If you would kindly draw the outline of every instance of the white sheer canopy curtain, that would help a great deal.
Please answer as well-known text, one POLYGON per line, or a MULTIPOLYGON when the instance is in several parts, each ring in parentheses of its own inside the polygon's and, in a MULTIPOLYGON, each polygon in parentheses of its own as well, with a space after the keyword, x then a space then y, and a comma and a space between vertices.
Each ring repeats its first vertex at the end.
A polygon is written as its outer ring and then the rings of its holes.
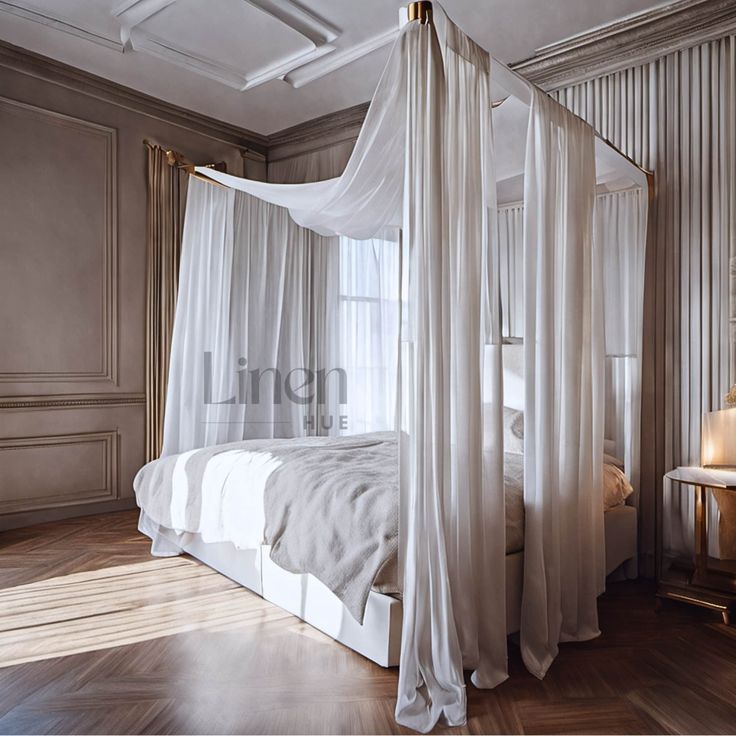
POLYGON ((413 24, 403 35, 408 67, 407 141, 403 231, 408 271, 408 319, 404 320, 409 348, 403 352, 401 398, 404 421, 401 449, 402 518, 400 544, 404 562, 404 611, 399 691, 396 712, 398 722, 426 733, 440 720, 452 726, 466 722, 464 668, 474 668, 473 681, 478 687, 493 687, 507 677, 504 567, 505 535, 501 425, 500 360, 496 360, 495 422, 491 416, 489 430, 496 442, 488 442, 485 459, 482 382, 485 335, 500 335, 499 309, 491 310, 491 293, 497 293, 489 244, 490 216, 488 206, 494 192, 489 85, 490 56, 447 20, 444 63, 432 25, 413 24))
POLYGON ((542 678, 558 652, 558 642, 587 640, 599 635, 596 597, 603 591, 605 579, 602 488, 604 380, 603 293, 602 259, 593 246, 593 212, 596 187, 593 129, 539 91, 534 90, 526 149, 524 248, 525 270, 525 433, 524 484, 525 520, 524 581, 521 621, 521 649, 527 669, 542 678))

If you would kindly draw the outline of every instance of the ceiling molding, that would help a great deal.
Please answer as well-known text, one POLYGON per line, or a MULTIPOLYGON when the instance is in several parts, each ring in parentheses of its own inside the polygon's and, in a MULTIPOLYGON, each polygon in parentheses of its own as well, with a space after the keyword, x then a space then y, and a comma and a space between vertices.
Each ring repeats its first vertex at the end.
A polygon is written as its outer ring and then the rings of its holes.
POLYGON ((283 130, 269 136, 269 144, 268 161, 273 162, 341 143, 356 140, 370 103, 366 102, 340 111, 322 116, 283 130))
MULTIPOLYGON (((333 26, 290 0, 243 0, 243 1, 285 24, 317 46, 328 44, 335 40, 341 32, 333 26)), ((175 0, 125 0, 113 9, 112 13, 128 31, 138 26, 177 1, 175 0)))
POLYGON ((120 31, 121 41, 126 49, 131 49, 131 33, 133 29, 146 20, 157 14, 177 0, 125 0, 111 11, 111 15, 117 19, 120 24, 120 31))
POLYGON ((25 2, 15 2, 8 0, 0 0, 0 12, 15 16, 88 41, 118 52, 123 52, 124 48, 122 43, 118 40, 109 38, 101 35, 69 20, 43 9, 37 8, 25 2))
POLYGON ((308 44, 308 49, 245 73, 240 69, 181 47, 174 41, 146 31, 144 23, 175 4, 178 0, 124 0, 111 10, 111 15, 120 23, 119 39, 105 37, 67 19, 36 7, 22 0, 0 0, 0 11, 97 44, 117 52, 134 51, 159 58, 194 73, 240 91, 244 91, 276 79, 282 79, 296 89, 325 76, 393 42, 398 34, 398 29, 394 28, 352 46, 340 49, 332 44, 342 31, 291 0, 241 0, 275 19, 303 37, 308 44))
POLYGON ((269 137, 209 117, 166 102, 49 58, 0 40, 0 67, 50 82, 77 92, 198 133, 209 138, 241 148, 246 148, 264 155, 268 152, 269 137))
POLYGON ((510 65, 516 71, 534 83, 549 91, 571 85, 626 68, 643 64, 678 50, 707 42, 736 31, 736 2, 732 0, 677 0, 669 4, 639 13, 539 49, 533 57, 510 65))
POLYGON ((242 92, 272 80, 280 78, 293 69, 295 65, 307 63, 332 51, 333 47, 329 45, 313 48, 306 52, 279 62, 265 66, 245 75, 237 69, 178 47, 167 40, 146 32, 134 27, 130 33, 131 48, 136 51, 143 52, 170 62, 242 92))
POLYGON ((147 31, 142 24, 175 4, 177 0, 126 0, 113 10, 112 14, 121 25, 121 40, 125 48, 148 54, 240 91, 244 91, 284 76, 302 66, 333 52, 335 48, 331 44, 339 35, 338 29, 289 0, 241 0, 246 4, 268 15, 298 34, 309 44, 307 49, 245 73, 241 70, 179 46, 173 41, 147 31))
POLYGON ((400 33, 398 27, 390 30, 350 47, 336 51, 323 59, 304 65, 287 74, 283 79, 295 88, 299 88, 347 65, 369 54, 394 42, 400 33))
POLYGON ((340 34, 339 30, 330 24, 299 5, 287 0, 244 0, 287 25, 308 39, 316 46, 326 45, 337 39, 340 34))

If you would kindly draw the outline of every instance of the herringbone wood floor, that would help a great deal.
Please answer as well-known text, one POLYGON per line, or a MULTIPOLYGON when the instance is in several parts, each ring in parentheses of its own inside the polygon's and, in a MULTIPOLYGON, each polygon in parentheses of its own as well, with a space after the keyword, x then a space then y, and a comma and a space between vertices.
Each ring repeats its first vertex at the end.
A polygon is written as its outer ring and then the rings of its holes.
MULTIPOLYGON (((0 534, 0 733, 385 733, 397 731, 393 718, 396 672, 378 667, 226 579, 187 559, 151 560, 148 541, 136 532, 136 514, 124 512, 49 524, 0 534)), ((730 733, 736 731, 736 630, 725 627, 715 614, 674 604, 655 614, 652 588, 646 583, 614 584, 600 601, 602 636, 592 643, 565 645, 544 682, 525 673, 517 650, 511 646, 510 679, 494 691, 478 691, 469 685, 469 721, 466 733, 730 733)))

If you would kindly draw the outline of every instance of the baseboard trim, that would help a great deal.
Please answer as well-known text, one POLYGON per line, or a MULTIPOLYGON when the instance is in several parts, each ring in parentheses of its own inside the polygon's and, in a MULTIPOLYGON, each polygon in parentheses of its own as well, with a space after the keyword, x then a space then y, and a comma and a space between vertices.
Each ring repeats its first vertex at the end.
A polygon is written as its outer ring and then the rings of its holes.
POLYGON ((0 532, 32 526, 45 523, 112 512, 130 510, 137 507, 134 496, 127 497, 107 502, 103 502, 80 505, 50 508, 36 511, 13 513, 0 515, 0 532))

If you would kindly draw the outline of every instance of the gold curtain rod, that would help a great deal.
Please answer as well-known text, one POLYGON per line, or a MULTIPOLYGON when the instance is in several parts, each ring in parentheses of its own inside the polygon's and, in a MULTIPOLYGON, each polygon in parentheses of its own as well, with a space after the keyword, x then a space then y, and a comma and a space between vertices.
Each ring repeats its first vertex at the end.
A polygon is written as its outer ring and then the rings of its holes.
MULTIPOLYGON (((172 149, 166 149, 144 138, 143 144, 149 148, 160 148, 164 151, 168 165, 183 170, 190 175, 203 180, 217 184, 220 186, 225 186, 214 181, 195 172, 195 164, 191 162, 181 153, 172 149)), ((226 173, 228 168, 225 161, 203 164, 201 166, 226 173)))

